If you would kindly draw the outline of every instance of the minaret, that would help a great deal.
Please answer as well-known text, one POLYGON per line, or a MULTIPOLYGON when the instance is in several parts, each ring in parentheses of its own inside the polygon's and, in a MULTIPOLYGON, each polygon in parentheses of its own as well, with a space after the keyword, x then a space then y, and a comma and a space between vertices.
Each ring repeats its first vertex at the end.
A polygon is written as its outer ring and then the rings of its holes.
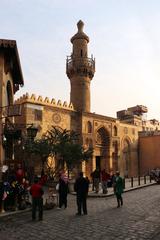
POLYGON ((95 59, 92 58, 94 57, 88 58, 88 47, 87 45, 89 41, 89 37, 83 32, 83 28, 84 24, 81 20, 77 23, 78 31, 71 39, 71 43, 73 44, 73 51, 71 55, 72 56, 67 57, 66 71, 67 75, 70 80, 71 88, 70 96, 70 100, 77 111, 90 112, 90 82, 92 79, 94 75, 95 69, 95 59))

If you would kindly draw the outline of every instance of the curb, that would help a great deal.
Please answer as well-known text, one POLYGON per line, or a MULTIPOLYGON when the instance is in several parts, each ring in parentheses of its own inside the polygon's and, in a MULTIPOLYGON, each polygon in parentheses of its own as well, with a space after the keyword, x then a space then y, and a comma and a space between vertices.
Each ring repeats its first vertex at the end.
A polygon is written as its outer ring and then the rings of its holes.
MULTIPOLYGON (((88 194, 88 198, 107 198, 111 196, 114 196, 115 195, 113 191, 112 193, 104 194, 98 194, 94 193, 92 194, 88 194)), ((147 187, 158 184, 155 182, 153 183, 151 183, 143 185, 137 186, 132 188, 124 189, 124 193, 127 192, 136 190, 147 187)), ((76 196, 76 192, 72 192, 69 194, 74 195, 76 196)))
MULTIPOLYGON (((24 210, 19 210, 11 212, 0 213, 0 219, 3 218, 8 217, 13 215, 17 215, 18 214, 27 212, 31 211, 31 208, 28 208, 24 210)), ((103 194, 98 194, 94 193, 93 195, 90 194, 89 193, 88 198, 107 198, 113 196, 114 196, 114 191, 113 193, 103 194)), ((124 193, 127 192, 137 190, 141 188, 149 187, 150 186, 158 184, 155 182, 153 183, 147 184, 138 186, 131 188, 126 189, 125 188, 124 193)), ((71 192, 70 194, 76 196, 76 193, 75 192, 71 192)))
POLYGON ((8 217, 14 215, 18 215, 18 214, 27 212, 31 211, 31 208, 26 208, 28 209, 14 211, 8 212, 0 213, 0 219, 3 218, 8 217))

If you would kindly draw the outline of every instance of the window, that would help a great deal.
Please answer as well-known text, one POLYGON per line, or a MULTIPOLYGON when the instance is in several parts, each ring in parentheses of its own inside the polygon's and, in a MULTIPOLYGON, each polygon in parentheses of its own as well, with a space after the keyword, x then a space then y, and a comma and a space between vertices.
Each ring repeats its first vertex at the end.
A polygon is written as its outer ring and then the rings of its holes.
POLYGON ((87 133, 92 133, 92 125, 90 121, 88 121, 87 124, 87 133))
POLYGON ((34 111, 35 115, 35 121, 42 121, 42 111, 40 110, 35 109, 34 111))
POLYGON ((114 126, 113 131, 113 135, 116 136, 117 136, 117 128, 118 127, 114 126))

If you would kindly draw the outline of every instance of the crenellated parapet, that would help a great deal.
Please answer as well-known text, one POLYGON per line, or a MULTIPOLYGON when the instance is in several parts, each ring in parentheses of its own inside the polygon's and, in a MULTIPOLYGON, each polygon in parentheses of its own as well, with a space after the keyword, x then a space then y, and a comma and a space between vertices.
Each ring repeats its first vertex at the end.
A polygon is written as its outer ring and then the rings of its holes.
POLYGON ((61 108, 61 109, 72 110, 74 111, 74 108, 72 103, 69 103, 69 104, 65 101, 64 100, 63 104, 61 100, 56 101, 53 97, 51 100, 47 97, 43 98, 42 96, 38 96, 38 97, 34 94, 29 95, 28 93, 27 93, 20 97, 21 98, 16 99, 14 103, 17 104, 29 103, 41 105, 46 106, 51 106, 61 108))

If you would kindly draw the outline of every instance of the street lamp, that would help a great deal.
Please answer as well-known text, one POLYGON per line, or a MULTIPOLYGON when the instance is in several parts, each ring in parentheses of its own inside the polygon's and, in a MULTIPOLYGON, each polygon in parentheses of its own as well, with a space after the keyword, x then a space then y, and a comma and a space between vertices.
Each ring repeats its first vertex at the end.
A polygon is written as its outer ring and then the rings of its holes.
POLYGON ((34 140, 35 136, 36 137, 38 130, 38 128, 32 125, 33 126, 28 127, 27 130, 27 135, 29 139, 34 140))

